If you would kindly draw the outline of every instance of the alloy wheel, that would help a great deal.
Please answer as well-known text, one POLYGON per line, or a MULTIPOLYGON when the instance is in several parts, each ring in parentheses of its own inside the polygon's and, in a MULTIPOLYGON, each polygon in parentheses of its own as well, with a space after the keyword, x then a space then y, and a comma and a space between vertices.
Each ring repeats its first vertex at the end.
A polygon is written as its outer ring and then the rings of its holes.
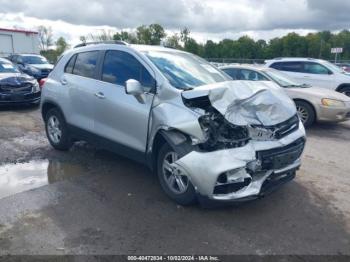
POLYGON ((58 119, 55 115, 51 115, 48 119, 47 122, 47 126, 48 134, 50 138, 53 143, 57 144, 60 142, 62 135, 62 131, 60 127, 60 123, 58 119))
POLYGON ((189 185, 189 181, 187 177, 188 176, 181 175, 180 171, 171 165, 173 163, 178 159, 178 154, 174 152, 168 152, 165 156, 163 161, 162 168, 162 172, 166 183, 170 190, 176 194, 183 194, 187 189, 189 185))

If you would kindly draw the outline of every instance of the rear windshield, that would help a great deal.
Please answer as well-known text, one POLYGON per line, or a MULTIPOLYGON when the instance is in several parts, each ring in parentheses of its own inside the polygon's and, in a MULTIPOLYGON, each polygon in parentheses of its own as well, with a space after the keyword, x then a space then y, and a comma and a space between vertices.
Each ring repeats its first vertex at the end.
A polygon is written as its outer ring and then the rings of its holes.
POLYGON ((21 58, 23 62, 23 63, 28 64, 48 64, 48 62, 45 57, 39 56, 22 56, 21 58))

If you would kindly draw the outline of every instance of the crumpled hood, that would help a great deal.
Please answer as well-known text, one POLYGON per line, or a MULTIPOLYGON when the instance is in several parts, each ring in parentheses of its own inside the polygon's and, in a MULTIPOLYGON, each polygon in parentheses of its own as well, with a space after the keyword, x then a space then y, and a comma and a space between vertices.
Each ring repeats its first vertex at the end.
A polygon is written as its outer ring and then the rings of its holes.
POLYGON ((199 87, 192 90, 185 91, 181 94, 184 98, 189 100, 200 97, 208 96, 209 99, 212 106, 217 110, 230 122, 236 125, 244 126, 249 125, 258 125, 271 126, 286 121, 296 114, 296 110, 294 102, 280 89, 272 87, 268 82, 248 81, 228 81, 199 87))
POLYGON ((28 75, 21 73, 3 73, 5 74, 0 74, 0 85, 15 86, 20 86, 24 83, 31 83, 36 80, 32 77, 28 75))

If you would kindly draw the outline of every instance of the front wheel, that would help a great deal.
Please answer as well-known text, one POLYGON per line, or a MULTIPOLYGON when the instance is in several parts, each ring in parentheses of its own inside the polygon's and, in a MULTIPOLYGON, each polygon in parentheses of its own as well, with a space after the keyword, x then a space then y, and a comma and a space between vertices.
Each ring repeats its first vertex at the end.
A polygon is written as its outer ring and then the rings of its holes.
POLYGON ((314 110, 311 105, 306 102, 302 101, 295 101, 297 112, 298 115, 301 121, 305 127, 309 127, 310 126, 314 123, 316 116, 314 110))
POLYGON ((176 202, 181 205, 190 205, 196 203, 196 193, 194 188, 188 177, 184 175, 171 165, 173 163, 178 159, 178 154, 168 144, 164 144, 161 148, 158 155, 157 162, 157 171, 159 180, 162 187, 166 194, 172 199, 176 202))

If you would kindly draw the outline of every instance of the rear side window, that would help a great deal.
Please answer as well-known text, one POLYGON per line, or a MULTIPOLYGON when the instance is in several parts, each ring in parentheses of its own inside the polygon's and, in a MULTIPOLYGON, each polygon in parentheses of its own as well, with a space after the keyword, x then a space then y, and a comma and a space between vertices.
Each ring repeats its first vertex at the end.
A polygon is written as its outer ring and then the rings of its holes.
POLYGON ((270 67, 279 70, 293 72, 303 72, 303 66, 301 62, 275 62, 277 63, 273 63, 270 67))
POLYGON ((73 55, 75 56, 72 56, 66 65, 65 68, 64 72, 67 73, 68 73, 72 74, 73 72, 74 65, 76 60, 77 55, 73 55))
POLYGON ((135 57, 128 53, 122 51, 112 50, 106 52, 102 70, 102 81, 124 86, 126 81, 130 79, 134 79, 139 81, 143 87, 150 89, 155 86, 155 81, 147 70, 135 57))
POLYGON ((239 70, 238 69, 230 68, 224 68, 226 69, 222 69, 225 73, 229 75, 233 80, 238 80, 237 75, 239 70))
POLYGON ((73 70, 73 74, 74 74, 90 78, 95 78, 96 76, 96 70, 99 53, 98 51, 93 51, 89 52, 85 52, 77 54, 76 60, 75 63, 73 70))

